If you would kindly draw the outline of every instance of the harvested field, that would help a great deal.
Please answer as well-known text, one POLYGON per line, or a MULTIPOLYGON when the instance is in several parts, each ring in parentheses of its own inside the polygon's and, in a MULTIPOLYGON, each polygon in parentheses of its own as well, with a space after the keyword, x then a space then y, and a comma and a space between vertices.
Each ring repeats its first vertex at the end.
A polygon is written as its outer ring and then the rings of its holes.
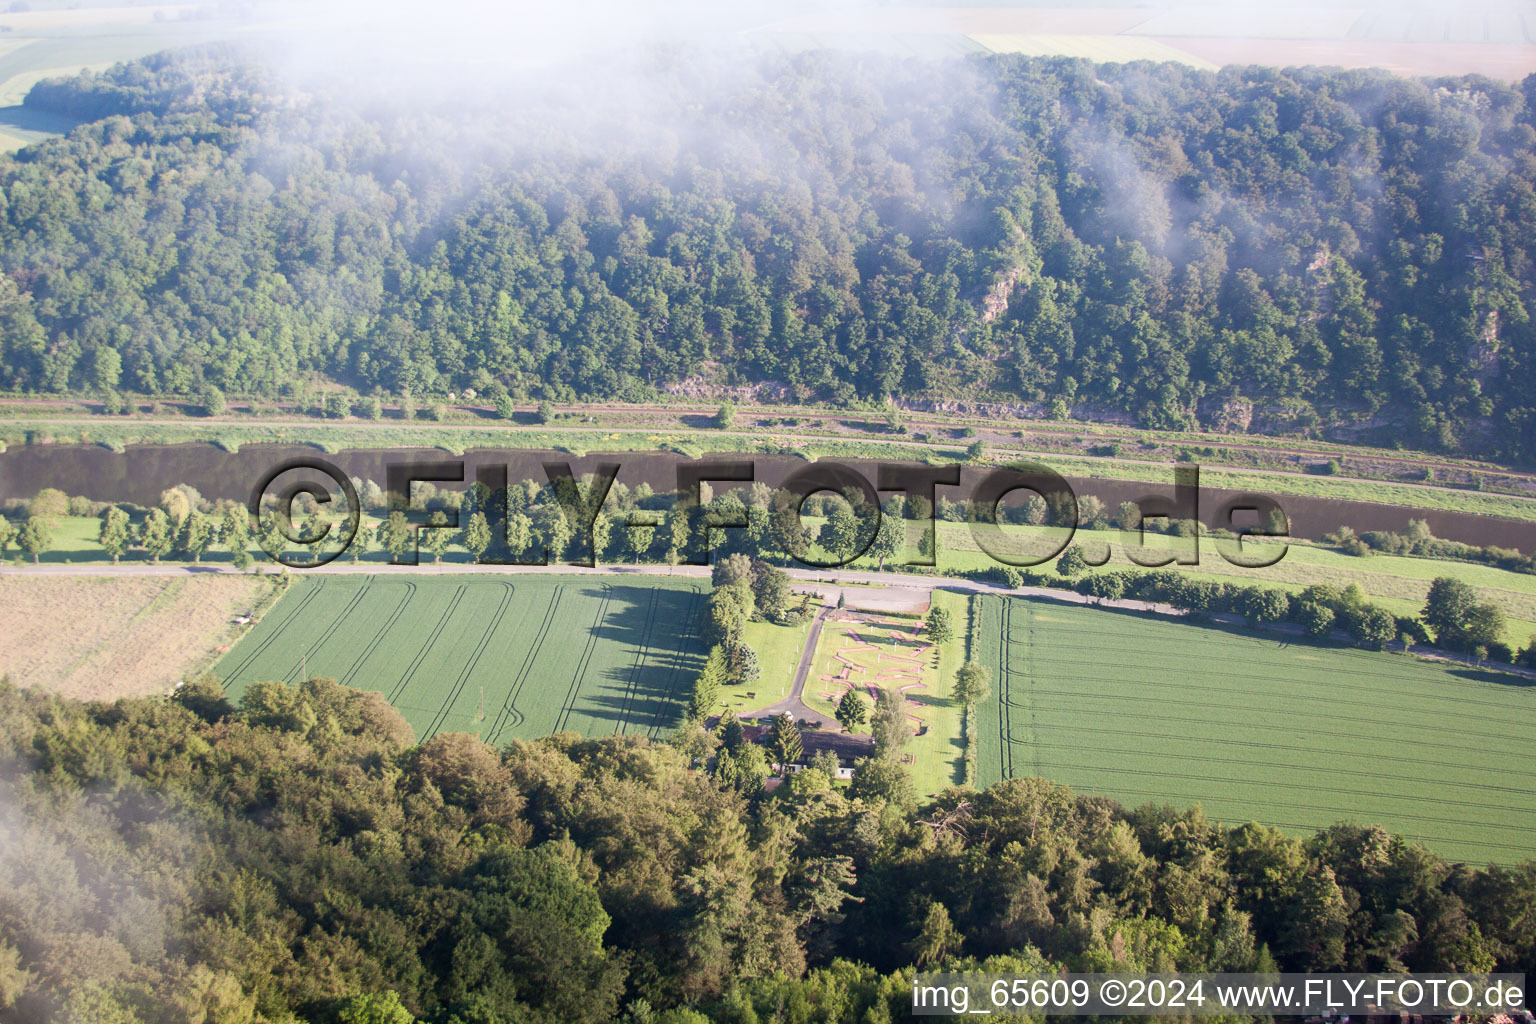
POLYGON ((236 615, 253 608, 275 583, 271 578, 230 575, 187 576, 44 577, 10 574, 0 577, 0 636, 7 638, 0 650, 0 671, 19 686, 44 688, 76 699, 105 700, 163 692, 207 663, 220 646, 232 643, 240 629, 230 621, 236 615))
POLYGON ((1312 65, 1358 68, 1377 67, 1407 76, 1452 76, 1476 73, 1506 81, 1516 81, 1536 71, 1536 46, 1483 43, 1433 42, 1384 42, 1341 40, 1256 40, 1207 37, 1158 37, 1166 44, 1219 65, 1248 64, 1279 66, 1312 65))

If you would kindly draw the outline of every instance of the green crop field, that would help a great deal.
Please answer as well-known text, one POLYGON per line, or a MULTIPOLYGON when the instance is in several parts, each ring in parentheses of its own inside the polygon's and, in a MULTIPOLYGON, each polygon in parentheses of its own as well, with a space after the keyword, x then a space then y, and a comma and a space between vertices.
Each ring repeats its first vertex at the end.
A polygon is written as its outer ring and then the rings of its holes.
POLYGON ((1031 599, 981 596, 973 604, 971 653, 994 672, 993 696, 979 709, 977 748, 980 785, 1011 777, 1040 776, 1133 805, 1154 802, 1185 806, 1199 802, 1212 817, 1231 824, 1254 820, 1289 830, 1311 830, 1342 821, 1383 825, 1452 858, 1507 863, 1536 854, 1536 771, 1523 763, 1522 743, 1536 727, 1536 688, 1517 679, 1389 655, 1282 641, 1140 616, 1031 599))
POLYGON ((495 744, 568 730, 590 736, 634 733, 664 738, 681 722, 683 706, 703 658, 697 627, 705 599, 701 585, 683 581, 604 582, 588 577, 503 578, 483 576, 332 576, 296 578, 289 592, 213 669, 236 699, 254 680, 298 681, 303 671, 385 694, 412 725, 420 741, 442 731, 467 731, 495 744))

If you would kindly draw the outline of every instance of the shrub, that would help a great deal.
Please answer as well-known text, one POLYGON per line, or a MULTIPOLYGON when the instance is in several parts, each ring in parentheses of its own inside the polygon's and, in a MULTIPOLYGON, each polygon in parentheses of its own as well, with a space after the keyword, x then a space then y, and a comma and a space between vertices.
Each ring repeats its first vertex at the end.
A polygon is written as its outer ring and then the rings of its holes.
POLYGON ((325 396, 322 403, 323 414, 326 418, 339 419, 347 417, 351 412, 351 401, 349 395, 344 392, 332 392, 325 396))
POLYGON ((70 499, 63 491, 56 488, 44 488, 39 490, 28 506, 29 515, 45 517, 59 517, 69 514, 70 499))

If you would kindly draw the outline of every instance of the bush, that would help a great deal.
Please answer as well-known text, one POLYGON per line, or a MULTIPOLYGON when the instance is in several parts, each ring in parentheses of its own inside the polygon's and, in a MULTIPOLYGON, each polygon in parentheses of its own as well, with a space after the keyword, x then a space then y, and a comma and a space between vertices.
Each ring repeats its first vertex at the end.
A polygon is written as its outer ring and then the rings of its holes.
POLYGON ((1335 621, 1335 614, 1332 609, 1315 601, 1305 600, 1298 602, 1293 618, 1309 635, 1315 638, 1327 638, 1331 632, 1335 621))
POLYGON ((498 416, 503 419, 508 420, 512 420, 515 416, 515 405, 510 395, 502 394, 495 401, 495 408, 498 416))
POLYGON ((553 422, 555 418, 555 412, 552 404, 548 400, 539 402, 536 412, 536 419, 539 424, 548 424, 553 422))
POLYGON ((210 385, 204 391, 201 399, 204 413, 209 416, 218 416, 225 413, 227 405, 224 393, 217 387, 210 385))
POLYGON ((60 517, 69 514, 70 499, 63 491, 56 488, 44 488, 39 490, 28 506, 28 513, 33 516, 46 517, 60 517))
POLYGON ((325 396, 322 403, 323 414, 326 418, 335 419, 345 418, 351 414, 351 399, 345 392, 332 392, 325 396))
POLYGON ((1079 581, 1077 591, 1086 596, 1104 600, 1119 600, 1124 596, 1126 587, 1124 578, 1117 573, 1093 574, 1079 581))
POLYGON ((1067 548, 1057 561, 1056 570, 1059 575, 1070 578, 1088 570, 1090 567, 1079 545, 1073 544, 1067 548))

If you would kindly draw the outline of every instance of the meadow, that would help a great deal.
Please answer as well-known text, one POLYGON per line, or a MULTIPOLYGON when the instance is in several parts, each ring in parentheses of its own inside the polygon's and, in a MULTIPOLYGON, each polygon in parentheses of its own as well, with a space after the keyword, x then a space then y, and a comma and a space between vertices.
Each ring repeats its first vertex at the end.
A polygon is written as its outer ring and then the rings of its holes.
POLYGON ((235 699, 253 682, 327 676, 349 686, 381 692, 405 717, 421 741, 443 731, 468 731, 493 744, 567 731, 594 737, 623 733, 665 738, 681 723, 684 704, 703 659, 698 627, 705 594, 702 584, 684 581, 604 582, 588 577, 413 576, 340 576, 296 577, 287 595, 213 668, 235 699))
POLYGON ((757 653, 762 676, 753 683, 722 686, 719 703, 710 713, 715 714, 730 710, 739 716, 774 704, 788 696, 811 625, 809 620, 798 625, 782 626, 766 621, 747 622, 743 631, 743 640, 757 653))
POLYGON ((1455 860, 1510 863, 1536 852, 1536 771, 1522 765, 1520 742, 1536 728, 1536 688, 1510 677, 1391 655, 1280 640, 1107 610, 991 595, 974 598, 970 654, 994 673, 993 696, 979 708, 977 755, 980 786, 1010 777, 1041 776, 1126 803, 1201 804, 1210 817, 1231 824, 1254 820, 1297 833, 1344 821, 1382 825, 1455 860))

